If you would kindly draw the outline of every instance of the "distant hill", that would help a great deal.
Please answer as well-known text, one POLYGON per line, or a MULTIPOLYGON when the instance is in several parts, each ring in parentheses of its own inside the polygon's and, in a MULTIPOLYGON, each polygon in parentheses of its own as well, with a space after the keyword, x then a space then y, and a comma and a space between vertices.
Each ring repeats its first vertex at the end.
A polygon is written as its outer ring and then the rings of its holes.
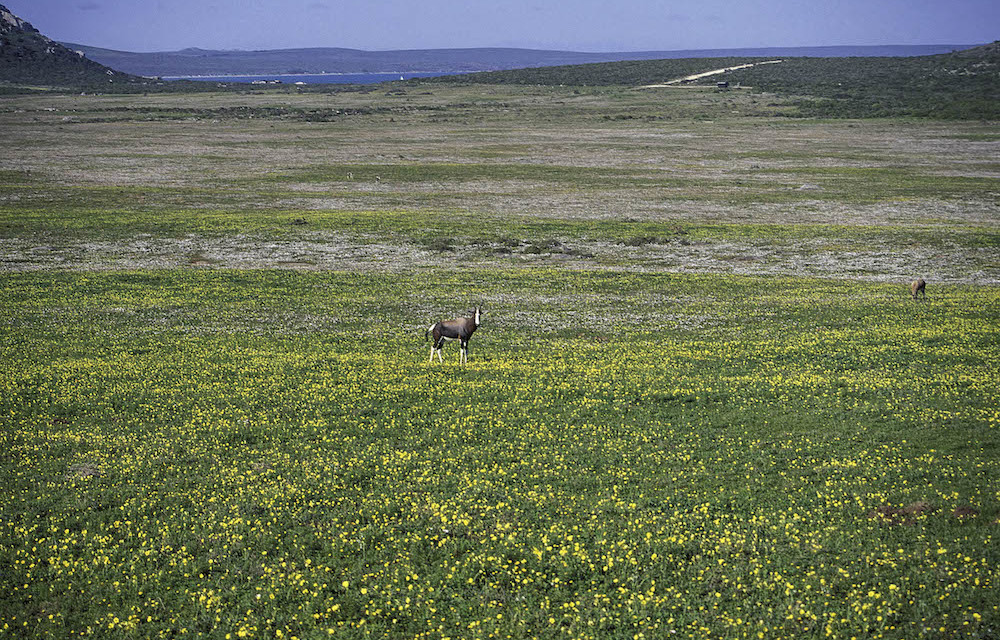
POLYGON ((740 49, 598 53, 507 48, 487 48, 369 51, 341 48, 312 48, 254 51, 189 49, 169 52, 139 53, 113 50, 66 42, 70 49, 82 51, 92 60, 129 73, 151 77, 178 77, 232 75, 258 75, 320 73, 436 72, 468 72, 571 65, 629 60, 751 56, 821 56, 825 57, 870 56, 909 56, 942 53, 966 48, 970 45, 943 45, 740 49))
MULTIPOLYGON (((490 84, 568 85, 575 86, 627 85, 638 87, 660 83, 712 70, 781 59, 780 63, 754 66, 705 77, 685 84, 715 85, 722 80, 734 88, 739 87, 791 97, 799 108, 798 115, 822 117, 868 117, 905 116, 1000 120, 1000 42, 951 53, 909 57, 783 57, 775 56, 667 59, 509 70, 448 77, 447 82, 490 84)), ((437 77, 426 82, 444 81, 437 77)))
POLYGON ((761 90, 801 97, 798 102, 803 114, 820 117, 869 117, 900 116, 1000 120, 1000 45, 995 43, 955 53, 909 58, 871 58, 848 60, 830 58, 812 59, 789 59, 784 63, 732 72, 729 82, 755 86, 761 90))
POLYGON ((88 59, 84 55, 53 41, 40 33, 29 23, 17 17, 4 6, 0 4, 0 83, 16 85, 40 85, 44 86, 105 89, 145 83, 145 79, 123 73, 88 59))

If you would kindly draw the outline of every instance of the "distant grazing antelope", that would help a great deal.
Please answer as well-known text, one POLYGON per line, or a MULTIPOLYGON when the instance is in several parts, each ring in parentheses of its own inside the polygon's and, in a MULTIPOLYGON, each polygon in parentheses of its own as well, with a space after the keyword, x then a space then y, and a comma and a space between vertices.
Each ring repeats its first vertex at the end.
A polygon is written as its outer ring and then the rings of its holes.
POLYGON ((433 337, 433 342, 429 361, 433 363, 433 357, 436 351, 440 362, 444 363, 441 351, 446 341, 460 340, 460 364, 466 363, 468 356, 468 341, 480 324, 481 310, 477 305, 474 318, 461 317, 450 320, 438 322, 428 327, 425 333, 425 342, 429 333, 433 337))
POLYGON ((921 293, 926 300, 926 284, 925 280, 921 279, 917 279, 911 283, 911 294, 913 299, 916 300, 921 293))

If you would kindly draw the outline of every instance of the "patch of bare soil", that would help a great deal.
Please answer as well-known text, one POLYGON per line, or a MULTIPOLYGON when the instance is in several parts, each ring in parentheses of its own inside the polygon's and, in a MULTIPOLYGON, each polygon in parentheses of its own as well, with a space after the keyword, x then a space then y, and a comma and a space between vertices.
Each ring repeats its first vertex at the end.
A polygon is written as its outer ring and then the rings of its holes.
POLYGON ((934 512, 936 508, 924 501, 919 501, 904 507, 894 507, 887 505, 883 505, 868 513, 868 518, 876 520, 885 525, 904 525, 909 526, 915 524, 915 518, 924 514, 929 514, 934 512))
POLYGON ((84 462, 71 465, 66 476, 67 479, 93 477, 102 475, 100 468, 96 463, 88 462, 84 462))
POLYGON ((952 515, 954 517, 961 520, 973 518, 979 515, 979 511, 970 505, 960 505, 953 510, 952 515))

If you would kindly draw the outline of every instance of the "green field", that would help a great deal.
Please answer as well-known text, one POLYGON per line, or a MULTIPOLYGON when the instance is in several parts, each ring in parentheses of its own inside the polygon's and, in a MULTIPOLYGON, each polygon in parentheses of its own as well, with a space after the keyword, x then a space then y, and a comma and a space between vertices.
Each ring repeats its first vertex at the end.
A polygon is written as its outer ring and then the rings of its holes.
POLYGON ((639 90, 629 87, 483 87, 429 83, 331 95, 281 92, 134 96, 25 95, 0 97, 0 306, 0 638, 903 638, 996 638, 1000 628, 1000 339, 1000 144, 994 123, 915 120, 788 120, 795 103, 775 96, 697 88, 639 90), (486 311, 463 368, 451 344, 442 363, 429 364, 425 328, 480 304, 486 311), (908 283, 918 276, 928 280, 927 300, 911 300, 908 283))

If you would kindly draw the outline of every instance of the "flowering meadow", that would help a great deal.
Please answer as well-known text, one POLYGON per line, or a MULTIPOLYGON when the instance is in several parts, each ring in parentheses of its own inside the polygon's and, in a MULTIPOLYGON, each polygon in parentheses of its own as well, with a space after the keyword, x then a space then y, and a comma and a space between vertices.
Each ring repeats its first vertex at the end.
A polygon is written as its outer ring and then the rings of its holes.
POLYGON ((0 638, 997 638, 1000 626, 1000 290, 990 286, 932 284, 926 300, 913 301, 905 283, 715 274, 652 274, 574 269, 441 269, 384 273, 185 269, 9 273, 0 282, 0 482, 0 638), (429 363, 424 331, 432 322, 465 313, 478 303, 486 311, 463 368, 454 345, 445 348, 445 364, 429 363))

